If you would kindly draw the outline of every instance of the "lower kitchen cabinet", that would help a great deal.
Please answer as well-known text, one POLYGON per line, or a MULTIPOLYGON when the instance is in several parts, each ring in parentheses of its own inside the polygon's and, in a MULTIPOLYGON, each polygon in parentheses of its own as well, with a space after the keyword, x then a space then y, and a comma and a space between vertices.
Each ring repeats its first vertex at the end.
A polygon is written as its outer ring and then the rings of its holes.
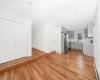
POLYGON ((83 43, 81 42, 71 42, 71 49, 82 50, 83 48, 83 43))
POLYGON ((83 45, 83 51, 84 55, 91 56, 93 57, 93 43, 88 42, 84 42, 83 45))

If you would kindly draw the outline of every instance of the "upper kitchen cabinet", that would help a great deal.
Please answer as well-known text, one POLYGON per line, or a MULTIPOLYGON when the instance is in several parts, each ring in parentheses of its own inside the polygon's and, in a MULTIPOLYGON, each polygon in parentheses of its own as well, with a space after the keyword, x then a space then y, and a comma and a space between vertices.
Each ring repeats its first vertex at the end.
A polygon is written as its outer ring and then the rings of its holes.
POLYGON ((88 29, 86 27, 84 30, 84 38, 88 38, 88 29))
POLYGON ((84 37, 87 38, 92 38, 93 36, 93 26, 91 25, 87 25, 89 26, 85 29, 84 30, 84 37))
POLYGON ((68 31, 68 37, 69 39, 73 39, 74 37, 74 31, 68 31))

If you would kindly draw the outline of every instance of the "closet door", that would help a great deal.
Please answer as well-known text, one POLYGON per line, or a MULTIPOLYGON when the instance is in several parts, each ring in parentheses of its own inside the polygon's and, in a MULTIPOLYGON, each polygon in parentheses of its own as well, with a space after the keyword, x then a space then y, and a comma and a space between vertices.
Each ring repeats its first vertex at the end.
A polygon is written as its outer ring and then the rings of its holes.
POLYGON ((16 25, 16 59, 24 57, 26 57, 28 53, 28 51, 27 48, 28 50, 27 45, 27 40, 28 42, 27 35, 27 25, 26 24, 18 23, 16 25))
POLYGON ((14 22, 7 20, 0 19, 0 63, 2 63, 16 59, 15 58, 15 29, 14 22))

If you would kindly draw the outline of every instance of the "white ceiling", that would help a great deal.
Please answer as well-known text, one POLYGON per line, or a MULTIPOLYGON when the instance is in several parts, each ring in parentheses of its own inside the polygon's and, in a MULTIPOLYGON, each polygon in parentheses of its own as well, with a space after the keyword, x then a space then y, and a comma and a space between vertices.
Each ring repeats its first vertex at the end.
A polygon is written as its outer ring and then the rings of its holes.
POLYGON ((33 27, 38 27, 39 25, 39 28, 42 24, 46 23, 50 23, 58 26, 59 25, 63 26, 70 30, 77 29, 82 29, 88 26, 87 25, 87 24, 91 24, 94 20, 96 9, 96 1, 98 0, 0 0, 0 13, 4 10, 8 12, 15 13, 17 14, 15 15, 25 16, 27 17, 31 17, 33 20, 33 25, 36 25, 33 27))
POLYGON ((92 23, 94 20, 96 9, 96 0, 28 0, 32 2, 33 10, 33 24, 35 25, 39 24, 37 25, 41 25, 43 23, 50 22, 56 25, 61 25, 67 28, 68 29, 72 30, 73 29, 81 29, 85 28, 87 24, 92 23))

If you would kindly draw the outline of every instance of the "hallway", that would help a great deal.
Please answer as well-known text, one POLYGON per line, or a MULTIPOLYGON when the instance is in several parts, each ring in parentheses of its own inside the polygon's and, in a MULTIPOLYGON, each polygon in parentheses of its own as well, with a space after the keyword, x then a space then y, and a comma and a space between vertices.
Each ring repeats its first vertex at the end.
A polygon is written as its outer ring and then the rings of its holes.
MULTIPOLYGON (((58 54, 54 53, 53 53, 50 55, 45 55, 47 56, 43 55, 44 56, 37 58, 39 59, 33 59, 33 60, 26 63, 22 65, 17 67, 14 69, 7 70, 1 73, 0 74, 0 80, 96 80, 96 78, 94 68, 94 64, 93 59, 92 57, 84 56, 81 51, 71 50, 73 51, 69 51, 67 54, 63 55, 58 54)), ((42 54, 42 53, 43 52, 39 53, 42 54)))

